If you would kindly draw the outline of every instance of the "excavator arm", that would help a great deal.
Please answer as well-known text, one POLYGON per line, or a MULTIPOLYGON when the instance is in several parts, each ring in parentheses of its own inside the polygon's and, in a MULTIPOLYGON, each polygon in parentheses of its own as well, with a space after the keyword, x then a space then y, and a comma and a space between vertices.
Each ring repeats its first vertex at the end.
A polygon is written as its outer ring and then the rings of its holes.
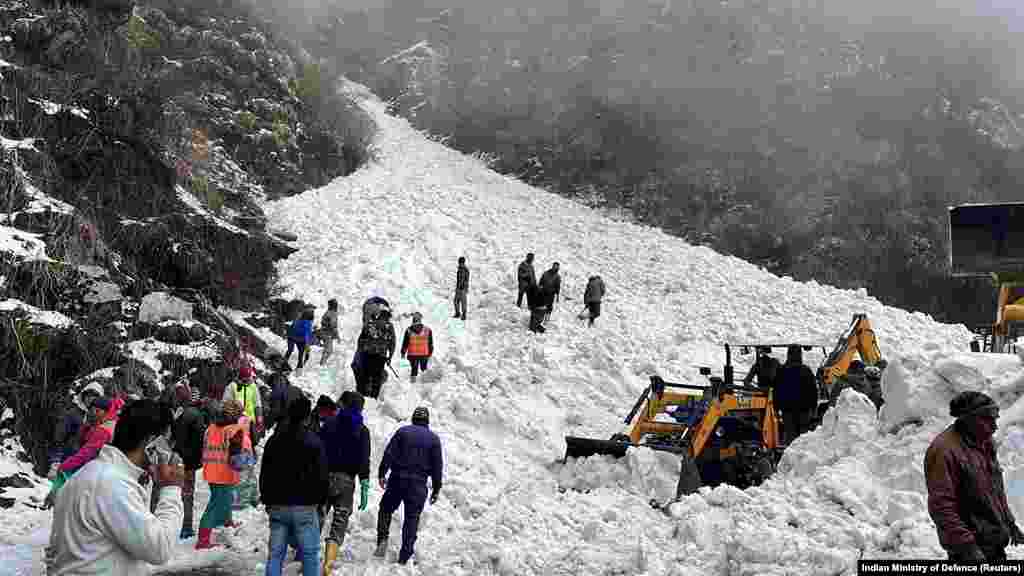
POLYGON ((836 346, 829 355, 822 367, 821 372, 822 383, 826 391, 831 391, 835 379, 848 371, 850 364, 858 354, 866 365, 876 365, 882 358, 874 332, 866 314, 856 314, 849 329, 840 337, 836 346))

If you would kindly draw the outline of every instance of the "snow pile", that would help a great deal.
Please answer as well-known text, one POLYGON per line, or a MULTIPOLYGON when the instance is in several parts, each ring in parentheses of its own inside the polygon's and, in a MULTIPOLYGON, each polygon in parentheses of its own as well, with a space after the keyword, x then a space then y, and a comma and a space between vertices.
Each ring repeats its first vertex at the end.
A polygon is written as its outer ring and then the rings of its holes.
POLYGON ((0 301, 0 311, 12 311, 16 310, 20 311, 26 315, 28 321, 33 324, 52 326, 58 328, 66 328, 73 325, 74 321, 60 312, 43 310, 35 307, 20 300, 14 299, 8 299, 0 301))
POLYGON ((17 260, 38 260, 49 261, 46 251, 45 243, 38 234, 30 233, 11 227, 0 225, 0 253, 6 253, 11 255, 17 260))

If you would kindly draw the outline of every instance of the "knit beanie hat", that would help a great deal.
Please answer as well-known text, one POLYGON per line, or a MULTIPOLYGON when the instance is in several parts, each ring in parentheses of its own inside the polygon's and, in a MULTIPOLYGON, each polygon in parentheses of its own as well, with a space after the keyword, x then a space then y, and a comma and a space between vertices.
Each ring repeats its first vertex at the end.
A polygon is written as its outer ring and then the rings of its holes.
POLYGON ((427 407, 421 406, 415 409, 412 416, 412 422, 415 424, 429 424, 429 413, 427 407))
POLYGON ((998 406, 991 397, 983 393, 972 391, 964 391, 957 395, 950 403, 950 415, 956 418, 966 417, 988 412, 998 415, 998 406))

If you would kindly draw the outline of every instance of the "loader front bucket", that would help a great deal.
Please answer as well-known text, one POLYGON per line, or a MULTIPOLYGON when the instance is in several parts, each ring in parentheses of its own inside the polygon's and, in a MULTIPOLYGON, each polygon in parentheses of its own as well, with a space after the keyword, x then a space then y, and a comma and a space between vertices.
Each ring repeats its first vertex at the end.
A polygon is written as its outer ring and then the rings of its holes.
POLYGON ((619 458, 625 456, 629 443, 613 440, 605 440, 567 436, 565 437, 567 449, 565 458, 563 462, 570 458, 581 458, 595 455, 609 455, 619 458))

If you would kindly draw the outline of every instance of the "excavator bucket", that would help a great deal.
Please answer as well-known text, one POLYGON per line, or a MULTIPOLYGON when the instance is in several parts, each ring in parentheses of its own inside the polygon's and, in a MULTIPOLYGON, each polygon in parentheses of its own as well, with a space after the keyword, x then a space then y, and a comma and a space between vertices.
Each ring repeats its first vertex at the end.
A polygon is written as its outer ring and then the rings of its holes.
POLYGON ((616 458, 624 457, 630 444, 628 442, 615 440, 605 440, 568 436, 565 437, 567 447, 565 461, 569 458, 582 458, 597 455, 610 455, 616 458))
POLYGON ((1024 203, 1000 203, 996 204, 967 204, 949 208, 949 256, 951 273, 954 277, 987 276, 991 274, 1024 273, 1024 203))

